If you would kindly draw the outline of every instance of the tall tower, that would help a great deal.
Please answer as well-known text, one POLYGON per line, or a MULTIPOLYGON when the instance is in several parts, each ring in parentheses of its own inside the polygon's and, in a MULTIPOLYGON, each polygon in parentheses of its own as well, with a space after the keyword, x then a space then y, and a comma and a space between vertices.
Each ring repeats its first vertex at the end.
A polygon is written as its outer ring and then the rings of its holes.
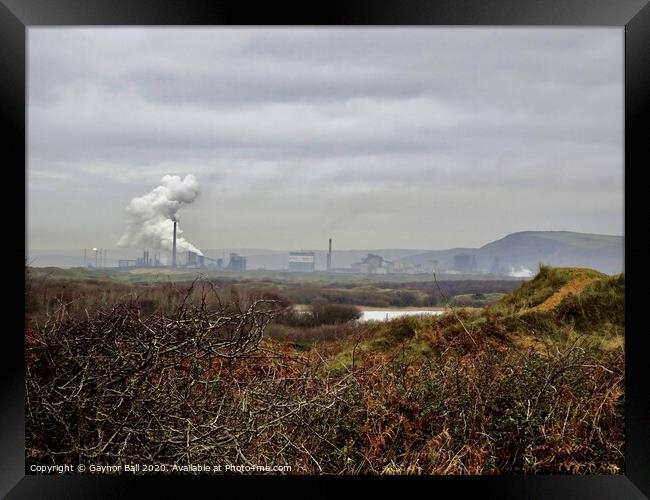
POLYGON ((177 229, 177 222, 175 219, 173 222, 173 238, 172 259, 172 267, 176 268, 176 249, 177 229))
POLYGON ((329 238, 329 248, 327 256, 327 266, 326 268, 328 272, 331 271, 332 257, 332 238, 329 238))

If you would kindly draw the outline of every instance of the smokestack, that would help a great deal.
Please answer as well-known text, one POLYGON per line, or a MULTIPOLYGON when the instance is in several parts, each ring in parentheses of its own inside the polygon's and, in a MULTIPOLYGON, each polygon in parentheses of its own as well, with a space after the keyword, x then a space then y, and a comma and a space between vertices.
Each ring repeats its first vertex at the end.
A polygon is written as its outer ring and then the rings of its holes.
POLYGON ((329 249, 327 257, 327 270, 328 272, 331 271, 332 251, 332 240, 333 239, 329 238, 329 249))
POLYGON ((173 237, 172 258, 172 267, 176 268, 176 251, 177 229, 177 222, 175 219, 173 222, 173 237))
MULTIPOLYGON (((166 252, 170 255, 173 250, 169 230, 169 221, 179 221, 178 212, 185 206, 192 204, 199 195, 199 187, 196 179, 193 175, 189 174, 184 177, 170 175, 165 175, 161 180, 160 185, 145 195, 133 198, 126 208, 127 218, 127 228, 117 244, 122 247, 137 247, 166 252)), ((177 223, 176 232, 176 253, 192 251, 202 256, 201 251, 184 238, 183 231, 177 223)))

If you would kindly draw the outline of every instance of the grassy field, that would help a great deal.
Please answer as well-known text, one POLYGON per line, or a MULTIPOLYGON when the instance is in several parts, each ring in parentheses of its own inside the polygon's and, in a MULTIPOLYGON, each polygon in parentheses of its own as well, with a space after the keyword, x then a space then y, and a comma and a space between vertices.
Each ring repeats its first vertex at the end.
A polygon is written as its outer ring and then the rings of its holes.
POLYGON ((30 272, 27 280, 26 383, 26 455, 29 464, 96 463, 160 463, 169 467, 206 462, 240 465, 289 465, 293 474, 487 474, 522 473, 617 474, 624 468, 624 275, 611 277, 586 269, 542 267, 536 278, 497 292, 491 283, 478 290, 458 280, 448 287, 447 313, 442 316, 407 317, 385 322, 356 323, 358 299, 366 295, 379 303, 407 290, 414 298, 431 292, 436 283, 289 283, 218 280, 134 283, 82 270, 30 272), (293 303, 305 304, 298 312, 293 303))

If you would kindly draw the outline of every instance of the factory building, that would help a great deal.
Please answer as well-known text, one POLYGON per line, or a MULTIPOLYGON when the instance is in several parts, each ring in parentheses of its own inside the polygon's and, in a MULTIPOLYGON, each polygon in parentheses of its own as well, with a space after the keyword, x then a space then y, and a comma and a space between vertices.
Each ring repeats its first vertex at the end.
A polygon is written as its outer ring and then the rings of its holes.
POLYGON ((352 265, 353 269, 362 274, 387 274, 392 267, 393 263, 386 260, 381 256, 370 253, 361 261, 352 265))
POLYGON ((118 268, 137 267, 156 267, 160 266, 160 262, 159 258, 157 254, 151 255, 149 251, 145 250, 142 255, 142 257, 139 257, 133 260, 129 259, 122 259, 118 260, 118 268))
POLYGON ((240 256, 236 253, 230 253, 230 260, 228 266, 228 270, 232 271, 241 272, 246 271, 246 257, 240 256))
POLYGON ((141 267, 156 267, 160 265, 160 261, 159 260, 158 255, 154 254, 153 258, 149 252, 145 250, 142 257, 135 259, 136 266, 141 267))
POLYGON ((309 252, 297 251, 295 252, 290 252, 288 260, 288 270, 294 272, 315 272, 315 252, 309 252))
POLYGON ((205 268, 205 257, 196 253, 197 252, 189 251, 187 253, 187 267, 201 268, 205 268))

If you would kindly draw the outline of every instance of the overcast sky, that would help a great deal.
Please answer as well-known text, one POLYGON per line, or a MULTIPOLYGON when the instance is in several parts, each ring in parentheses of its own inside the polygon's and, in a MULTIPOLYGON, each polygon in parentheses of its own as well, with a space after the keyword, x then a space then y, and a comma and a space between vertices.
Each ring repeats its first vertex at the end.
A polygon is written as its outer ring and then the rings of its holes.
POLYGON ((185 237, 199 248, 249 247, 278 249, 325 248, 331 235, 337 248, 406 248, 437 249, 458 246, 479 246, 512 232, 524 230, 562 230, 623 235, 623 28, 405 28, 275 29, 28 28, 28 108, 28 245, 33 249, 115 247, 126 226, 125 209, 131 199, 151 191, 165 174, 195 174, 202 194, 179 214, 185 237))

